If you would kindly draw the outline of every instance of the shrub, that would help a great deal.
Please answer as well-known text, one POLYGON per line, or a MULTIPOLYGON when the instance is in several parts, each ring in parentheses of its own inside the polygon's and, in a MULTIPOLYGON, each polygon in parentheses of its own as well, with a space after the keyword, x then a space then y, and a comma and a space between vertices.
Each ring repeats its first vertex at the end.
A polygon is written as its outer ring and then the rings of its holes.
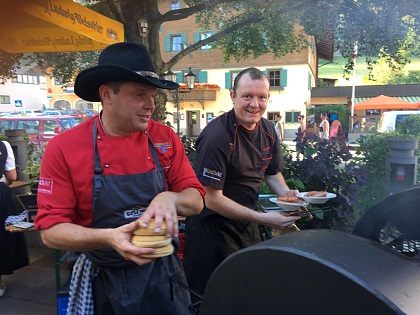
POLYGON ((332 211, 324 212, 324 216, 319 216, 311 221, 304 221, 298 224, 303 228, 330 228, 344 230, 349 230, 353 224, 355 217, 355 211, 359 205, 359 194, 361 190, 366 184, 366 178, 364 172, 357 168, 353 162, 350 162, 352 155, 344 140, 336 140, 328 141, 320 140, 316 135, 311 135, 303 141, 304 146, 303 159, 295 161, 292 158, 294 152, 286 153, 285 157, 286 167, 283 174, 290 188, 292 189, 296 188, 302 191, 326 191, 335 193, 337 197, 318 207, 314 205, 309 205, 310 209, 315 210, 319 208, 332 211))
MULTIPOLYGON (((385 197, 386 165, 386 160, 389 152, 387 142, 391 139, 419 139, 419 134, 410 134, 409 130, 416 130, 420 125, 418 125, 415 129, 412 124, 411 117, 407 117, 408 121, 406 125, 403 125, 407 122, 402 123, 399 130, 403 133, 396 132, 384 133, 377 133, 367 136, 361 135, 357 140, 359 146, 354 159, 356 165, 367 174, 369 181, 369 188, 361 193, 361 203, 365 210, 385 197)), ((417 183, 420 179, 420 169, 417 169, 417 183)), ((420 158, 419 150, 415 150, 415 155, 420 158)))

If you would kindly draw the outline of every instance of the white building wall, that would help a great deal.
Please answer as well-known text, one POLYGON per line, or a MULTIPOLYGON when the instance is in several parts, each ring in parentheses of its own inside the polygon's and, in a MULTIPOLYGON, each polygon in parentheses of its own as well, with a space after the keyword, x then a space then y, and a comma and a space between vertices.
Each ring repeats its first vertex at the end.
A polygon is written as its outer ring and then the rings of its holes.
POLYGON ((39 77, 41 82, 41 83, 36 85, 32 84, 14 83, 9 79, 4 85, 0 85, 0 95, 6 95, 10 96, 10 104, 0 104, 0 112, 6 112, 18 110, 23 110, 23 108, 15 108, 15 100, 21 100, 23 104, 26 109, 41 109, 45 103, 46 107, 48 103, 47 98, 47 91, 45 87, 45 77, 39 77))

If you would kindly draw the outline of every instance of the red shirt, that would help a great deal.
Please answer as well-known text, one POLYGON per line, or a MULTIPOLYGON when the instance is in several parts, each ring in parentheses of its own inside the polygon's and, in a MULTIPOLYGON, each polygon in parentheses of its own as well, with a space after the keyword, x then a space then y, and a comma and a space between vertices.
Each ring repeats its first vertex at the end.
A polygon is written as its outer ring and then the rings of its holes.
MULTIPOLYGON (((107 136, 102 129, 97 116, 53 138, 48 144, 42 160, 40 179, 38 190, 38 212, 35 222, 36 229, 46 229, 56 224, 69 222, 84 226, 90 226, 92 218, 92 178, 94 174, 94 152, 92 134, 93 120, 98 119, 98 127, 97 142, 103 175, 123 175, 147 172, 156 169, 148 144, 148 136, 143 132, 139 132, 127 137, 117 137, 107 136)), ((197 179, 189 161, 185 155, 185 149, 178 136, 167 126, 154 121, 149 121, 147 131, 158 154, 160 164, 164 167, 165 173, 167 190, 179 192, 187 188, 196 188, 204 197, 205 191, 197 179)))

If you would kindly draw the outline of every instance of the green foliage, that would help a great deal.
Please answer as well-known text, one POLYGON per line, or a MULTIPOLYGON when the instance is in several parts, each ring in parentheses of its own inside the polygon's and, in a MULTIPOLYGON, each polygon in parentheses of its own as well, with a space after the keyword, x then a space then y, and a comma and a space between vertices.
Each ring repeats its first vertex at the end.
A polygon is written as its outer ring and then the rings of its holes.
POLYGON ((409 136, 413 136, 417 138, 420 136, 420 115, 410 115, 406 117, 406 118, 402 123, 398 124, 395 131, 405 136, 407 135, 409 136))
POLYGON ((29 180, 33 189, 37 187, 39 179, 40 173, 40 169, 43 155, 45 151, 46 145, 47 144, 43 144, 39 146, 35 146, 34 144, 28 144, 28 161, 26 169, 23 172, 28 175, 29 175, 30 179, 29 180))
POLYGON ((414 71, 409 71, 406 73, 402 74, 398 76, 392 77, 390 80, 386 81, 386 84, 419 84, 420 80, 420 71, 418 70, 412 70, 414 71))
POLYGON ((15 77, 16 76, 15 71, 21 67, 20 62, 20 61, 23 56, 22 54, 10 54, 0 49, 0 84, 4 84, 7 80, 15 77))
POLYGON ((72 82, 79 71, 97 64, 97 61, 100 51, 90 51, 86 52, 60 52, 40 53, 36 53, 29 55, 28 64, 34 63, 40 66, 46 74, 47 69, 51 68, 51 73, 47 73, 55 78, 60 80, 64 85, 67 83, 72 82))
POLYGON ((193 168, 194 169, 195 169, 195 165, 196 149, 196 138, 184 136, 183 137, 182 135, 181 140, 184 146, 187 157, 189 160, 193 168))
POLYGON ((315 210, 320 208, 331 211, 325 212, 323 218, 315 218, 311 221, 304 221, 298 224, 303 228, 329 228, 345 230, 349 230, 352 225, 355 218, 355 210, 360 207, 359 200, 359 195, 366 182, 365 174, 358 169, 354 163, 350 162, 352 156, 344 140, 320 141, 317 136, 311 135, 303 141, 304 148, 302 160, 293 160, 293 152, 286 153, 285 159, 286 167, 283 173, 290 188, 295 188, 301 191, 326 191, 336 193, 337 197, 328 201, 325 205, 320 206, 310 205, 309 208, 315 210))

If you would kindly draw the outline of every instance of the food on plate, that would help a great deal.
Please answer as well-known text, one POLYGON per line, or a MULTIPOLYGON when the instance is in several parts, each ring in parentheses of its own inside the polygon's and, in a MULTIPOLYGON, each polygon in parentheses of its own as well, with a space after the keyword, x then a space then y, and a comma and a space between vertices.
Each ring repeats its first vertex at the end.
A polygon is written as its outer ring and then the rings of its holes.
POLYGON ((327 197, 327 195, 328 193, 324 191, 310 191, 305 194, 305 197, 327 197))
POLYGON ((277 199, 277 201, 283 202, 296 203, 302 203, 301 201, 298 197, 294 196, 278 196, 277 199))
POLYGON ((167 256, 172 254, 174 250, 172 243, 172 239, 170 237, 166 237, 166 223, 162 222, 161 230, 158 232, 155 231, 155 221, 152 217, 148 223, 147 227, 143 227, 141 219, 139 222, 139 227, 134 231, 131 239, 131 243, 136 246, 143 247, 152 248, 156 249, 154 253, 145 255, 142 255, 142 257, 147 258, 157 258, 167 256))

